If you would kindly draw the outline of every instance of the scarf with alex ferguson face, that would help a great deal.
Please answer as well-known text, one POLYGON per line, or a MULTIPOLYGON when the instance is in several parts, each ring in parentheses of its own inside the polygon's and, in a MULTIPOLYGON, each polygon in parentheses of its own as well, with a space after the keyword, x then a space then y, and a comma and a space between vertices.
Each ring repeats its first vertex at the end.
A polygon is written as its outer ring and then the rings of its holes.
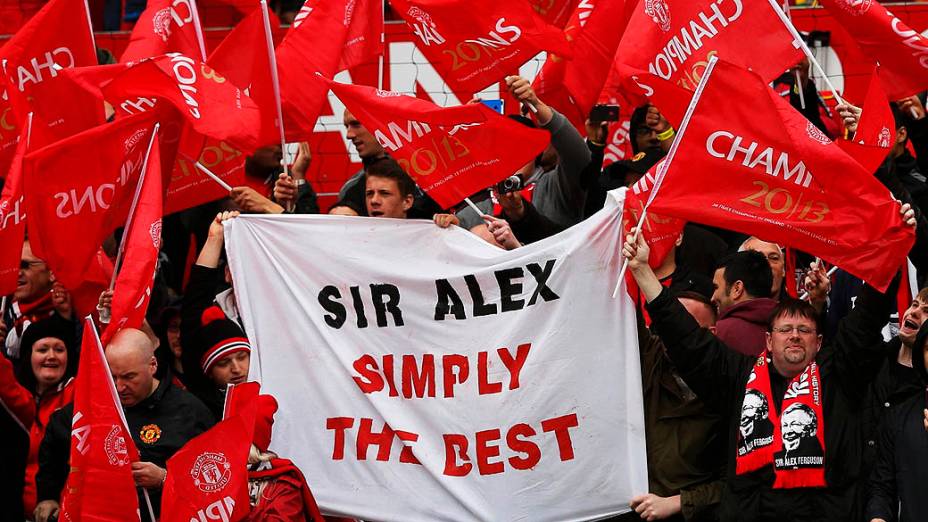
POLYGON ((780 489, 807 487, 825 487, 824 468, 824 425, 822 411, 821 380, 818 366, 814 361, 799 374, 791 380, 784 395, 780 414, 776 410, 771 390, 769 361, 766 353, 759 356, 749 377, 743 402, 739 430, 736 461, 736 472, 739 476, 773 464, 776 478, 773 488, 780 489))

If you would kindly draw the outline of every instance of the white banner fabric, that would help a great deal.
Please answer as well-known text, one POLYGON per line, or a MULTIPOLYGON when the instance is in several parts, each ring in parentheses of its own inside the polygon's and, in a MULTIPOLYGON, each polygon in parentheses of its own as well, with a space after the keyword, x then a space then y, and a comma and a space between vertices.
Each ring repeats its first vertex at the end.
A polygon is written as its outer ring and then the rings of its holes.
POLYGON ((648 492, 641 381, 634 306, 624 291, 618 300, 610 297, 622 260, 620 249, 621 193, 611 195, 606 209, 557 236, 511 251, 498 249, 460 228, 441 229, 431 222, 334 216, 242 216, 226 223, 227 249, 239 308, 253 346, 251 376, 279 401, 271 448, 302 468, 322 511, 370 520, 423 521, 591 520, 626 511, 631 496, 648 492))

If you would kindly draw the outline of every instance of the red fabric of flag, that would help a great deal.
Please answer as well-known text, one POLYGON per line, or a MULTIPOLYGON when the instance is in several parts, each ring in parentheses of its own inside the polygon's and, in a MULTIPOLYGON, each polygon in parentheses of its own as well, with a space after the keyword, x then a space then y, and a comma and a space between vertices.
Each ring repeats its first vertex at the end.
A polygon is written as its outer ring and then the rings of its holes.
POLYGON ((24 197, 22 164, 27 144, 27 130, 24 129, 23 134, 19 139, 9 173, 5 180, 0 198, 0 295, 10 295, 15 291, 18 285, 19 267, 26 227, 26 213, 24 197))
POLYGON ((103 240, 115 229, 125 224, 153 127, 158 120, 159 112, 149 112, 127 117, 76 135, 26 155, 24 163, 24 175, 30 244, 37 256, 45 260, 66 288, 77 288, 83 280, 103 240))
MULTIPOLYGON (((178 53, 170 53, 137 64, 120 74, 103 88, 105 98, 119 110, 126 112, 124 105, 126 101, 146 97, 161 99, 174 106, 197 133, 219 140, 223 140, 242 150, 253 151, 258 145, 258 134, 261 118, 258 106, 237 87, 208 65, 178 53)), ((201 144, 194 155, 198 157, 201 144)))
MULTIPOLYGON (((218 423, 212 428, 187 442, 167 463, 168 474, 163 489, 160 522, 188 522, 192 520, 211 519, 235 522, 244 519, 250 511, 248 488, 247 458, 253 440, 255 411, 257 401, 251 400, 250 405, 218 423)), ((241 386, 246 387, 253 383, 247 383, 241 386)))
POLYGON ((99 338, 92 320, 88 317, 85 321, 79 368, 75 381, 74 410, 71 435, 70 470, 61 500, 61 520, 108 522, 125 522, 139 519, 139 505, 130 464, 139 460, 139 455, 127 427, 99 338))
POLYGON ((572 56, 563 32, 537 15, 527 2, 500 2, 496 0, 392 0, 391 4, 398 14, 402 16, 419 40, 418 47, 454 91, 465 93, 475 93, 510 74, 541 51, 549 51, 563 57, 572 56))
POLYGON ((545 20, 549 24, 560 28, 564 28, 570 23, 570 19, 580 3, 579 0, 529 0, 529 3, 535 12, 545 20))
POLYGON ((87 110, 81 104, 89 103, 85 97, 71 97, 47 103, 34 104, 28 99, 35 94, 36 88, 46 81, 60 75, 60 70, 97 64, 97 59, 87 11, 84 0, 51 0, 0 48, 0 57, 4 62, 4 92, 0 100, 0 112, 3 116, 3 124, 0 128, 0 178, 8 172, 20 130, 28 112, 36 112, 35 128, 41 122, 55 123, 60 120, 64 123, 70 121, 67 117, 75 111, 87 110))
POLYGON ((875 0, 829 0, 821 2, 840 25, 846 29, 863 53, 875 63, 879 63, 879 75, 884 89, 890 100, 897 100, 919 93, 928 88, 928 39, 915 30, 909 27, 875 0))
POLYGON ((145 10, 141 14, 134 27, 128 44, 120 59, 120 63, 133 62, 171 52, 177 52, 198 59, 204 59, 198 41, 195 19, 196 11, 192 3, 196 0, 154 0, 147 2, 145 10))
POLYGON ((471 195, 509 176, 535 158, 548 144, 551 135, 543 130, 530 128, 498 114, 481 104, 442 108, 427 101, 369 87, 348 85, 326 80, 331 89, 415 181, 424 190, 443 208, 450 208, 471 195))
POLYGON ((889 153, 891 148, 895 144, 896 128, 895 121, 888 101, 877 74, 876 69, 871 77, 866 96, 861 106, 862 112, 856 132, 851 140, 840 140, 836 142, 867 171, 871 173, 875 172, 889 153))
POLYGON ((372 13, 381 9, 381 5, 373 0, 344 0, 324 1, 307 1, 297 15, 292 26, 276 51, 276 61, 281 65, 278 69, 287 141, 308 141, 313 134, 316 122, 328 92, 325 84, 315 81, 316 73, 331 79, 339 71, 373 59, 383 51, 380 39, 383 30, 382 15, 372 13))
POLYGON ((156 271, 158 256, 161 244, 161 221, 163 208, 160 151, 159 142, 156 138, 146 159, 139 196, 126 231, 124 254, 115 285, 111 311, 111 322, 102 334, 103 343, 108 343, 117 332, 124 328, 140 328, 145 317, 156 271))
POLYGON ((694 90, 710 56, 714 55, 721 59, 750 68, 767 81, 771 81, 801 59, 801 52, 793 43, 792 37, 770 4, 765 1, 748 2, 743 0, 734 0, 723 2, 698 2, 690 0, 648 0, 638 2, 616 54, 616 60, 638 69, 643 69, 690 90, 694 90))
POLYGON ((772 90, 763 77, 719 60, 683 135, 678 137, 677 150, 650 208, 656 212, 741 232, 804 251, 835 264, 884 292, 895 273, 885 268, 898 265, 914 243, 914 231, 902 222, 898 206, 887 189, 772 90))
MULTIPOLYGON (((280 142, 277 124, 277 111, 273 88, 269 52, 267 47, 262 9, 260 6, 239 23, 226 37, 208 58, 207 63, 231 83, 244 91, 260 109, 261 119, 259 136, 257 142, 262 145, 280 142)), ((271 26, 279 26, 279 21, 273 13, 269 13, 271 26)))

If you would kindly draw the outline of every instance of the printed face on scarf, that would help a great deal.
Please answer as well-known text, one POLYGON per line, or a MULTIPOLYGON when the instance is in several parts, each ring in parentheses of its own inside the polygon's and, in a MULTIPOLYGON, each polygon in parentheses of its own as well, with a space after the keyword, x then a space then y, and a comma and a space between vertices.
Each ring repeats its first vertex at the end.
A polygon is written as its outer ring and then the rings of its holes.
POLYGON ((822 336, 818 334, 815 322, 809 318, 793 315, 784 315, 774 319, 772 330, 766 334, 767 349, 770 353, 773 366, 784 377, 791 378, 802 372, 814 359, 822 345, 822 336))
POLYGON ((28 303, 37 300, 51 291, 53 280, 51 273, 46 263, 33 254, 29 241, 24 241, 22 249, 20 268, 17 283, 17 287, 14 293, 14 299, 19 302, 28 303))
POLYGON ((768 417, 768 408, 765 397, 760 393, 755 390, 749 390, 745 395, 742 407, 741 419, 740 420, 741 431, 744 436, 751 435, 756 422, 760 421, 768 417))
POLYGON ((814 413, 806 406, 800 403, 794 403, 785 410, 781 418, 781 432, 784 445, 787 451, 795 451, 801 443, 802 439, 816 436, 816 425, 814 413))

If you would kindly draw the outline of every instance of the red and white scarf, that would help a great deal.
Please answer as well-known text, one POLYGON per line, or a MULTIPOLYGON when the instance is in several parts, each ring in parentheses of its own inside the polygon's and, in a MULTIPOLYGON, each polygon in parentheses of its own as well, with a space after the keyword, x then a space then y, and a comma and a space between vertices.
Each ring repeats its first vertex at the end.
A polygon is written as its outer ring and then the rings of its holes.
POLYGON ((782 413, 777 413, 772 395, 767 357, 765 353, 757 359, 749 378, 742 407, 742 426, 739 430, 736 463, 736 472, 739 476, 773 464, 776 478, 773 488, 825 487, 824 466, 825 445, 820 373, 817 365, 814 361, 790 381, 783 398, 782 413))

